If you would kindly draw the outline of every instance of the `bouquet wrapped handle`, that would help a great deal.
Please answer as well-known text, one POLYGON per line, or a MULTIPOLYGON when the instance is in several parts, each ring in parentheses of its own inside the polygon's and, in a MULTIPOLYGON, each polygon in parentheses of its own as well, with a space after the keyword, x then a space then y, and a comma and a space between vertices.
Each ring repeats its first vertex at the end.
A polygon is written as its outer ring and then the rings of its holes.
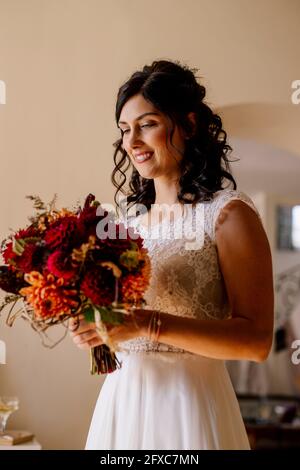
POLYGON ((95 347, 90 350, 90 372, 92 375, 97 374, 105 374, 113 372, 117 369, 121 368, 121 364, 117 357, 115 353, 111 351, 107 345, 103 344, 95 347))
POLYGON ((86 318, 91 320, 91 315, 93 315, 97 334, 103 340, 104 344, 91 348, 90 353, 90 372, 92 375, 97 374, 105 374, 110 373, 121 367, 121 363, 118 359, 115 353, 117 349, 115 344, 109 336, 105 321, 108 316, 116 324, 120 324, 123 320, 123 315, 127 313, 124 309, 120 308, 116 302, 112 308, 98 307, 88 308, 85 314, 86 318))

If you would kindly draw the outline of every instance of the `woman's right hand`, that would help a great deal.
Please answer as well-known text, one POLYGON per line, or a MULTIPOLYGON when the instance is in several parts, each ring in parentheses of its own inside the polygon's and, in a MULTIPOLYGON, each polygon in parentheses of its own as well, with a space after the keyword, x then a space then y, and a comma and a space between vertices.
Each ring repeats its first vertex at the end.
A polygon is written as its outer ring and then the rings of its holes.
POLYGON ((95 323, 86 321, 83 315, 79 315, 78 317, 70 317, 68 324, 69 333, 75 345, 79 348, 83 350, 87 350, 97 346, 103 344, 103 342, 99 336, 96 330, 95 323))

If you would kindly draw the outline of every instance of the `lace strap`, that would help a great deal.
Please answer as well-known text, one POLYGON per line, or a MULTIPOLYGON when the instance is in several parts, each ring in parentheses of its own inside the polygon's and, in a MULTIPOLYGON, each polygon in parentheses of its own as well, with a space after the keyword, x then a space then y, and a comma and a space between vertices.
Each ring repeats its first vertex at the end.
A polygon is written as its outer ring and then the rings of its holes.
POLYGON ((212 208, 210 216, 210 220, 211 224, 210 228, 212 240, 215 240, 215 228, 217 220, 222 210, 230 201, 235 200, 239 200, 248 205, 256 214, 261 222, 262 223, 261 217, 252 199, 248 195, 241 191, 235 190, 221 190, 216 194, 214 199, 212 203, 212 208))

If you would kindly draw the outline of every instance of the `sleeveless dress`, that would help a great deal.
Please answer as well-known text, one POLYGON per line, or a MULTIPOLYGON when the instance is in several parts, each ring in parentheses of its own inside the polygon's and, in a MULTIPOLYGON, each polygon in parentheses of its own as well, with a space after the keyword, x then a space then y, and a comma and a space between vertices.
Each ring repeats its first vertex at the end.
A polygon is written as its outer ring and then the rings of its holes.
MULTIPOLYGON (((198 355, 161 343, 150 342, 145 336, 120 343, 122 350, 116 354, 122 362, 121 368, 106 376, 97 401, 87 438, 86 449, 103 450, 159 450, 250 449, 249 443, 237 400, 224 360, 214 359, 198 355)), ((212 200, 191 205, 190 214, 146 228, 140 221, 141 216, 134 217, 128 224, 136 229, 144 239, 144 246, 148 249, 151 260, 151 280, 145 296, 148 308, 189 318, 226 319, 231 315, 224 282, 219 266, 215 238, 215 223, 222 208, 231 200, 238 199, 252 208, 260 216, 251 198, 241 191, 225 189, 215 193, 212 200)))

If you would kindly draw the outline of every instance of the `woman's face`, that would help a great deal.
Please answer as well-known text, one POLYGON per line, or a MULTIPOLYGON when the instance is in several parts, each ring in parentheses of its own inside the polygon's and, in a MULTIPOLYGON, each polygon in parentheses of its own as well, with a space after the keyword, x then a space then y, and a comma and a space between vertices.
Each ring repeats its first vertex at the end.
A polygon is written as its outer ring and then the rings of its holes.
POLYGON ((176 125, 174 132, 172 142, 175 148, 169 143, 167 147, 168 135, 172 127, 172 122, 168 117, 160 112, 150 103, 144 99, 142 95, 138 94, 129 99, 122 108, 118 125, 121 130, 123 142, 123 147, 129 156, 132 163, 142 177, 149 179, 157 178, 163 176, 177 179, 180 173, 179 163, 182 158, 181 151, 183 154, 185 143, 185 139, 181 130, 176 125))

